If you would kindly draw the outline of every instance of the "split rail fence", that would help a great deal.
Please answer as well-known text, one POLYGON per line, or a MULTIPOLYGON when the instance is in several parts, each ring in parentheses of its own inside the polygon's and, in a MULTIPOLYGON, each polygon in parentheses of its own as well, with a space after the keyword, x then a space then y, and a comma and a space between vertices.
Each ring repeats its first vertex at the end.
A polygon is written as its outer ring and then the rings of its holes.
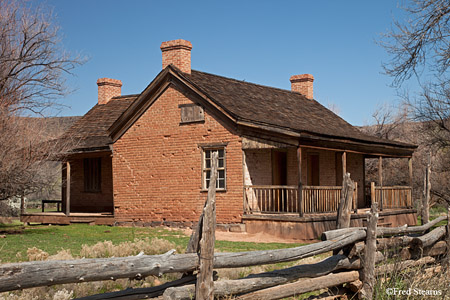
MULTIPOLYGON (((367 228, 363 227, 337 229, 323 233, 321 242, 293 248, 284 249, 227 253, 214 253, 215 211, 215 186, 217 163, 217 154, 213 153, 212 175, 207 199, 203 212, 191 237, 185 254, 175 254, 175 250, 159 255, 139 255, 131 257, 28 262, 0 264, 0 292, 43 286, 93 281, 112 280, 121 278, 140 279, 153 275, 158 276, 169 273, 179 273, 184 274, 180 279, 157 286, 148 288, 131 289, 79 298, 85 300, 108 299, 139 299, 163 296, 165 300, 182 299, 209 299, 232 296, 242 300, 259 299, 280 299, 305 293, 338 286, 343 293, 355 293, 360 297, 367 299, 372 298, 375 275, 413 266, 424 266, 449 260, 449 225, 434 228, 438 223, 448 219, 448 215, 440 217, 422 226, 381 227, 377 227, 377 203, 373 204, 367 228), (251 275, 244 278, 233 280, 218 280, 214 274, 213 269, 246 267, 295 261, 331 251, 335 254, 317 263, 299 265, 283 269, 251 275), (400 263, 389 263, 385 260, 392 258, 392 248, 402 248, 398 255, 400 263)), ((348 196, 349 206, 352 200, 348 196)))
MULTIPOLYGON (((339 253, 314 264, 306 264, 259 274, 253 274, 242 279, 214 281, 213 292, 216 297, 233 295, 240 299, 278 299, 344 284, 358 282, 365 243, 367 229, 362 227, 339 229, 323 233, 321 242, 293 248, 273 250, 230 253, 215 253, 213 261, 213 269, 244 267, 293 261, 332 251, 339 251, 339 253)), ((199 253, 176 254, 171 251, 161 255, 140 255, 132 257, 29 262, 0 264, 0 292, 36 287, 68 283, 108 280, 122 278, 141 279, 151 275, 158 276, 168 273, 191 273, 183 278, 156 287, 135 289, 80 298, 85 300, 104 299, 136 299, 157 297, 163 295, 164 299, 192 299, 195 292, 196 273, 200 265, 199 253)), ((417 236, 448 217, 443 216, 423 226, 387 228, 381 227, 377 229, 376 262, 383 262, 389 255, 388 249, 401 246, 402 268, 436 263, 448 253, 447 241, 445 241, 447 230, 445 226, 438 227, 423 235, 417 236)), ((375 268, 375 272, 389 272, 399 267, 392 264, 384 264, 375 268)))

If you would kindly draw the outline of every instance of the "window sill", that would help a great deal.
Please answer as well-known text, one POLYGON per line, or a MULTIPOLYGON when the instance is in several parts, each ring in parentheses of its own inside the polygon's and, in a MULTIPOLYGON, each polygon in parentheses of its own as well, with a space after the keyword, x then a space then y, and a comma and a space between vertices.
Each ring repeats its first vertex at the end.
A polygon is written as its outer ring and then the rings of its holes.
MULTIPOLYGON (((222 193, 227 192, 227 189, 216 189, 216 192, 218 192, 222 193)), ((208 192, 208 189, 202 189, 199 191, 203 193, 204 192, 208 192)))

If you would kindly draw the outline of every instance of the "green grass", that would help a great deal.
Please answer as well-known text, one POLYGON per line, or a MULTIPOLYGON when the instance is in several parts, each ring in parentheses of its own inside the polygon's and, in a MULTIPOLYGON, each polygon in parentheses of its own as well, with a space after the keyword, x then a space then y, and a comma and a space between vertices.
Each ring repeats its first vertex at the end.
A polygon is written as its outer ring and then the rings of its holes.
MULTIPOLYGON (((0 258, 1 262, 15 262, 27 259, 26 252, 28 248, 36 247, 47 252, 51 255, 55 254, 62 249, 70 249, 73 256, 79 256, 82 244, 92 245, 105 240, 111 241, 115 244, 127 241, 134 241, 135 238, 149 238, 158 237, 172 242, 184 249, 186 248, 189 238, 180 231, 170 230, 159 228, 125 227, 95 226, 91 226, 84 224, 73 224, 69 226, 46 226, 42 225, 26 226, 21 234, 6 234, 6 238, 0 239, 0 258), (19 258, 16 253, 20 253, 19 258)), ((301 244, 263 243, 216 241, 216 250, 222 252, 234 252, 286 248, 299 246, 301 244)), ((0 230, 9 230, 20 229, 23 225, 17 221, 11 224, 0 224, 0 230)))

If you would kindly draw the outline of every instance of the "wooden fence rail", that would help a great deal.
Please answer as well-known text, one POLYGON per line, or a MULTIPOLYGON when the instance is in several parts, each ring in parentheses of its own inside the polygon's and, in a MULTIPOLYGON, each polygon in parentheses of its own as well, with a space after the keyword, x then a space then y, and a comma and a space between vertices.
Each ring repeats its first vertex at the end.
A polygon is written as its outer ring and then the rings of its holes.
MULTIPOLYGON (((141 255, 130 257, 67 260, 53 261, 43 261, 0 264, 0 292, 8 291, 26 288, 67 283, 73 283, 128 278, 132 279, 141 278, 151 275, 159 276, 168 273, 183 273, 197 269, 199 265, 199 258, 196 253, 184 254, 174 254, 174 250, 162 255, 141 255)), ((294 248, 271 250, 230 253, 215 253, 214 258, 214 268, 234 268, 293 261, 338 249, 356 242, 365 238, 365 230, 360 230, 337 238, 333 240, 321 242, 294 248)))
MULTIPOLYGON (((252 299, 258 295, 269 293, 277 284, 282 286, 305 276, 321 278, 315 281, 314 289, 325 287, 334 282, 326 280, 329 273, 338 270, 358 270, 360 267, 359 256, 349 257, 347 249, 353 248, 355 244, 366 239, 366 230, 358 228, 341 235, 335 235, 332 239, 308 245, 293 248, 262 251, 254 251, 235 253, 216 253, 214 257, 214 268, 232 268, 292 261, 343 248, 345 253, 332 256, 317 264, 297 266, 272 272, 252 275, 245 279, 226 281, 215 281, 214 286, 214 295, 222 295, 228 289, 241 295, 242 299, 252 299)), ((115 279, 120 278, 143 278, 150 275, 160 275, 165 273, 184 272, 196 270, 199 265, 199 258, 196 253, 184 254, 175 254, 171 251, 165 254, 152 256, 140 255, 132 257, 119 258, 86 259, 63 261, 45 261, 4 264, 0 265, 0 292, 26 288, 74 282, 80 282, 115 279)), ((406 248, 425 247, 424 253, 431 255, 441 255, 447 251, 445 243, 439 242, 445 235, 445 229, 440 227, 421 237, 411 238, 406 248), (423 242, 418 243, 417 238, 423 242)), ((152 295, 165 293, 165 299, 185 299, 183 298, 171 298, 171 295, 189 294, 192 290, 192 286, 152 289, 152 295)), ((425 230, 425 226, 416 226, 417 230, 412 227, 389 228, 388 234, 402 235, 406 232, 418 232, 425 230)), ((349 273, 344 272, 335 279, 340 283, 349 273)), ((117 292, 122 296, 128 293, 136 295, 135 290, 117 292)), ((115 299, 115 293, 108 293, 109 297, 104 299, 115 299)), ((384 260, 384 256, 379 254, 376 261, 384 260)), ((98 296, 89 296, 94 298, 85 297, 85 299, 99 299, 98 296)), ((193 281, 183 280, 183 285, 193 281)), ((431 259, 427 259, 424 263, 429 263, 431 259)), ((442 217, 438 219, 442 221, 446 217, 442 217)), ((297 284, 303 286, 305 282, 297 284)), ((164 287, 171 287, 169 283, 164 287)))

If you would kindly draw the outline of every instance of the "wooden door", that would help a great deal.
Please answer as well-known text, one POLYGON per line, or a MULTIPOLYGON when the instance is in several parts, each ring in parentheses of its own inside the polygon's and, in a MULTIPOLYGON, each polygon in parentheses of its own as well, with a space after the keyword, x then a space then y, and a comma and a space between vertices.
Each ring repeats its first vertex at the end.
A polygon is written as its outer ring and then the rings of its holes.
MULTIPOLYGON (((287 152, 276 150, 272 150, 272 185, 279 186, 283 186, 287 185, 287 152)), ((280 212, 287 211, 286 190, 280 187, 272 189, 272 206, 276 212, 280 212)))
POLYGON ((317 153, 308 153, 307 160, 307 185, 310 186, 319 186, 320 184, 320 178, 319 174, 320 174, 319 154, 317 153))

